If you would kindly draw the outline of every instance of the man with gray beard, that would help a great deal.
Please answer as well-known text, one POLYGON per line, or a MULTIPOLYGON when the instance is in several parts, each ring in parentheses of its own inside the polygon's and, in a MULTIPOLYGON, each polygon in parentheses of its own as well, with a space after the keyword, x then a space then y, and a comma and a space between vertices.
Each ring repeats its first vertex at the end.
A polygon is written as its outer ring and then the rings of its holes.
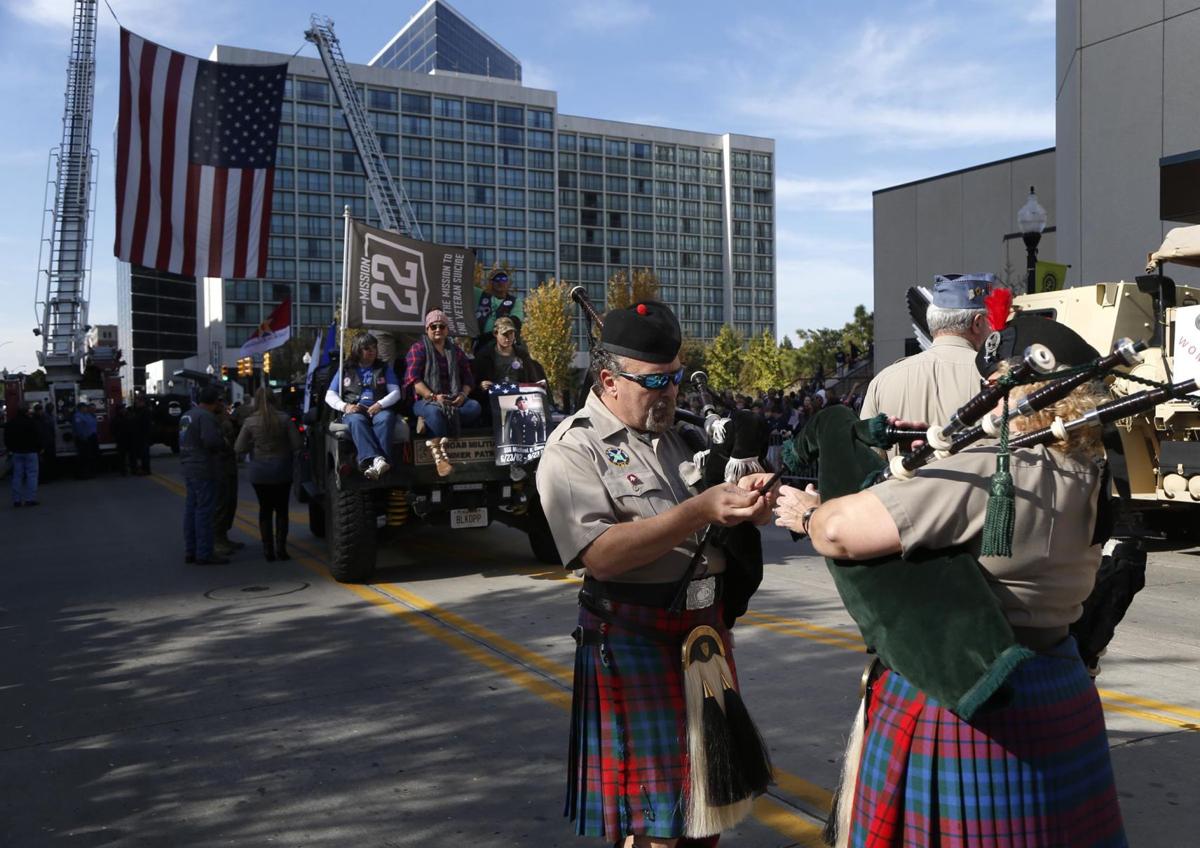
POLYGON ((676 399, 684 370, 678 356, 682 336, 675 316, 665 304, 650 301, 608 311, 590 366, 595 382, 582 410, 564 420, 549 437, 536 474, 539 497, 565 567, 586 573, 580 596, 566 814, 576 822, 577 833, 628 846, 677 846, 690 826, 684 822, 690 788, 687 718, 680 658, 682 639, 697 628, 713 628, 732 667, 732 643, 723 611, 727 565, 740 565, 759 540, 754 526, 735 528, 750 533, 752 545, 711 544, 703 550, 692 580, 685 584, 686 604, 674 602, 706 527, 762 523, 770 518, 764 497, 733 485, 716 485, 698 493, 700 475, 692 461, 694 452, 674 426, 676 399), (626 728, 614 742, 612 728, 626 728))

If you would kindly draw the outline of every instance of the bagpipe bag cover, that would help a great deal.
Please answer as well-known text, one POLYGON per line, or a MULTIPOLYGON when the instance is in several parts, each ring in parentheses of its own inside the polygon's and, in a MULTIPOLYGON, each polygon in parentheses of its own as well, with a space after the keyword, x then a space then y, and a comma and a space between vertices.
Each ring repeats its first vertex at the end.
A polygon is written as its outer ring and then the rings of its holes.
MULTIPOLYGON (((884 663, 965 720, 994 698, 997 706, 1005 700, 1004 682, 1017 665, 1034 654, 1016 642, 1013 632, 985 578, 978 560, 963 548, 914 553, 906 558, 892 555, 867 561, 825 559, 841 598, 869 646, 884 663)), ((858 492, 867 478, 884 466, 885 460, 868 445, 867 426, 847 406, 837 405, 820 410, 795 438, 797 454, 802 462, 818 462, 818 488, 823 500, 858 492)))

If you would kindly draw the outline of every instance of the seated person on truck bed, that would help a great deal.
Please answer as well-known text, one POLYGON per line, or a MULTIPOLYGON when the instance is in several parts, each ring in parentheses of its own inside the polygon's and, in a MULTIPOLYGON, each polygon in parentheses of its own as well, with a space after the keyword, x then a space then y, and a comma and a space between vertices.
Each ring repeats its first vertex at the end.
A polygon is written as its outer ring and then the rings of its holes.
POLYGON ((368 479, 377 479, 392 467, 388 460, 395 420, 392 408, 401 398, 400 386, 391 366, 378 358, 378 341, 370 333, 355 337, 348 357, 336 373, 325 396, 327 405, 341 413, 348 428, 357 453, 359 468, 368 479))
POLYGON ((407 354, 403 387, 406 398, 412 401, 414 414, 423 418, 427 432, 434 437, 444 437, 450 432, 445 406, 456 408, 461 425, 469 427, 480 419, 482 409, 478 401, 469 398, 474 380, 468 357, 449 336, 449 320, 442 310, 432 310, 425 318, 425 336, 411 346, 407 354))

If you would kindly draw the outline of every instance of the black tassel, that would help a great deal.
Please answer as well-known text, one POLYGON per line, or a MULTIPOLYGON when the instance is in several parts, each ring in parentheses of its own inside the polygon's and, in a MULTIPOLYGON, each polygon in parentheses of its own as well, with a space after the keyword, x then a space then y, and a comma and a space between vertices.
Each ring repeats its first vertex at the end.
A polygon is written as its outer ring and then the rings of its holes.
POLYGON ((707 802, 709 806, 726 806, 747 796, 736 783, 737 775, 733 767, 730 730, 725 715, 709 687, 705 683, 702 717, 707 773, 707 802))
POLYGON ((755 795, 762 794, 773 781, 773 769, 766 746, 740 695, 726 680, 724 691, 725 715, 732 745, 732 760, 734 770, 740 775, 741 783, 755 795))

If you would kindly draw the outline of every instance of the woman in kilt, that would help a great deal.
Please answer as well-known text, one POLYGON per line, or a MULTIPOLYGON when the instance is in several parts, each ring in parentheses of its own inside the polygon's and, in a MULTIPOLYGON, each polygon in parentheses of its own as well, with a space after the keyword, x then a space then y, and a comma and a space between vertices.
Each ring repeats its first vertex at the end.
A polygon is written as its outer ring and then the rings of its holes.
MULTIPOLYGON (((1067 627, 1079 617, 1100 565, 1102 533, 1096 533, 1103 450, 1098 429, 1073 430, 1066 441, 1013 451, 1010 459, 1016 504, 1012 557, 980 555, 990 483, 997 466, 998 446, 973 447, 923 467, 911 480, 894 480, 823 504, 816 492, 783 487, 776 504, 777 524, 809 535, 817 552, 831 558, 860 560, 961 546, 975 554, 1019 642, 1036 652, 1008 677, 1009 700, 983 708, 967 722, 895 671, 884 669, 868 688, 865 732, 852 799, 849 846, 938 846, 942 848, 1075 848, 1126 845, 1099 698, 1067 627)), ((1060 364, 1082 363, 1097 355, 1080 337, 1051 320, 1024 318, 1009 326, 978 359, 985 378, 1004 367, 1003 359, 1037 341, 1050 347, 1060 364)), ((1093 384, 1082 386, 1050 409, 1011 422, 1013 431, 1031 431, 1048 425, 1057 417, 1071 421, 1106 399, 1093 384)), ((1014 389, 1013 402, 1037 386, 1014 389)))

